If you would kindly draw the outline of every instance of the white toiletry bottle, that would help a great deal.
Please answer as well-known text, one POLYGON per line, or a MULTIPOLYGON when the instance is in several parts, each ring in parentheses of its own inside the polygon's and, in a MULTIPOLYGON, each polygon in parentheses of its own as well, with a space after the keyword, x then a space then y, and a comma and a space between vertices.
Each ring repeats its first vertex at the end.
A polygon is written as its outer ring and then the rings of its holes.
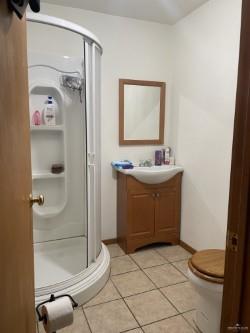
POLYGON ((170 147, 166 147, 165 150, 165 163, 163 164, 168 165, 170 164, 170 149, 171 151, 170 147))
POLYGON ((43 116, 44 124, 48 126, 52 126, 56 125, 55 116, 55 105, 51 96, 48 96, 48 99, 43 112, 43 116))

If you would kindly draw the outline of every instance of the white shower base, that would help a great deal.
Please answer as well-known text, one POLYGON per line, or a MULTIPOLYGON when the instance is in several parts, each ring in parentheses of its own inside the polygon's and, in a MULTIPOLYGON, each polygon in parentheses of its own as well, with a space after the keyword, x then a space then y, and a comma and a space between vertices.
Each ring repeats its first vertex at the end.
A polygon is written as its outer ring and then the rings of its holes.
POLYGON ((39 288, 52 285, 59 282, 67 280, 71 278, 80 272, 87 267, 87 241, 86 237, 82 236, 81 237, 77 237, 66 239, 52 241, 39 243, 34 244, 35 266, 35 288, 39 288))
POLYGON ((110 257, 106 246, 102 243, 102 250, 94 263, 91 263, 87 268, 87 239, 84 237, 76 237, 68 239, 34 244, 35 264, 35 287, 36 305, 48 299, 52 293, 56 295, 65 294, 70 294, 79 304, 83 304, 96 294, 105 284, 108 279, 110 270, 110 257))

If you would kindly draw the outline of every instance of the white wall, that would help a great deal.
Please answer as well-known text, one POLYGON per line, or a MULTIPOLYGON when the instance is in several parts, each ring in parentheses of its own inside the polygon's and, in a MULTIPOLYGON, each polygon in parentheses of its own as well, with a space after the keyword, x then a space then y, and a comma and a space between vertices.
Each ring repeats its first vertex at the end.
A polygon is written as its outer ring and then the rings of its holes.
POLYGON ((102 219, 103 239, 116 238, 116 180, 110 166, 110 160, 124 158, 137 159, 151 157, 155 147, 151 146, 129 147, 118 147, 118 78, 124 78, 166 81, 167 85, 166 143, 173 147, 177 155, 177 163, 184 165, 181 239, 196 249, 216 247, 224 248, 227 217, 228 198, 236 86, 240 22, 241 0, 211 0, 173 26, 169 26, 86 11, 72 8, 50 5, 42 3, 42 13, 65 18, 81 25, 95 33, 102 42, 104 50, 102 61, 102 219))
POLYGON ((241 5, 241 0, 211 0, 182 20, 173 27, 173 37, 175 42, 174 61, 174 80, 172 93, 171 114, 171 145, 175 147, 178 163, 184 166, 184 170, 182 198, 182 216, 181 239, 196 249, 209 248, 223 248, 225 244, 231 159, 231 150, 233 131, 239 45, 241 5))
MULTIPOLYGON (((153 157, 153 151, 158 147, 152 146, 126 147, 119 147, 118 140, 118 78, 125 78, 146 80, 165 81, 167 84, 166 112, 169 113, 169 101, 171 82, 172 61, 171 57, 172 43, 169 26, 160 24, 113 16, 78 9, 46 4, 42 3, 42 13, 63 18, 79 24, 93 32, 102 42, 104 51, 102 59, 102 239, 116 238, 116 184, 115 173, 111 170, 110 162, 115 159, 122 159, 126 158, 134 160, 153 157)), ((29 38, 33 38, 34 42, 41 43, 41 35, 38 39, 38 30, 33 30, 29 32, 29 38)), ((62 47, 50 39, 48 32, 47 36, 49 43, 55 43, 55 50, 62 47)), ((73 43, 65 39, 65 45, 69 47, 73 43)), ((167 130, 167 137, 169 133, 167 130)))

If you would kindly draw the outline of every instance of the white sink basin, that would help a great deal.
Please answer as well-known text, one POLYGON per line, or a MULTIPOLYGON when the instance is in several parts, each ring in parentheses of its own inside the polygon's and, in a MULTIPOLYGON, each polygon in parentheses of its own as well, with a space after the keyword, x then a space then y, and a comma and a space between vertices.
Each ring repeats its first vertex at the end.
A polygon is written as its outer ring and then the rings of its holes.
POLYGON ((150 184, 156 184, 164 182, 170 179, 176 175, 184 170, 182 167, 175 165, 161 165, 163 166, 142 167, 135 167, 132 169, 121 169, 118 171, 124 174, 132 176, 138 180, 143 183, 150 184))

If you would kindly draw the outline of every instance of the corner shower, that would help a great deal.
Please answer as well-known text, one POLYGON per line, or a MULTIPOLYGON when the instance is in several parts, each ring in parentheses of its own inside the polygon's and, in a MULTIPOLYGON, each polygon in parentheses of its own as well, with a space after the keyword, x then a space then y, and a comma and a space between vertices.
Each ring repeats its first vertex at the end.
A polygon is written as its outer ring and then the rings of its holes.
POLYGON ((82 304, 97 293, 104 285, 108 278, 110 257, 107 250, 101 241, 100 134, 100 78, 102 46, 94 35, 85 29, 73 23, 57 18, 39 14, 27 13, 29 91, 30 109, 30 128, 32 171, 32 187, 33 195, 44 195, 44 206, 33 206, 33 226, 35 269, 35 286, 36 304, 45 300, 52 294, 58 295, 67 293, 74 297, 78 303, 82 304), (48 97, 53 101, 55 112, 55 121, 52 125, 44 124, 43 115, 48 97), (35 124, 32 120, 35 112, 39 114, 41 121, 35 124))

